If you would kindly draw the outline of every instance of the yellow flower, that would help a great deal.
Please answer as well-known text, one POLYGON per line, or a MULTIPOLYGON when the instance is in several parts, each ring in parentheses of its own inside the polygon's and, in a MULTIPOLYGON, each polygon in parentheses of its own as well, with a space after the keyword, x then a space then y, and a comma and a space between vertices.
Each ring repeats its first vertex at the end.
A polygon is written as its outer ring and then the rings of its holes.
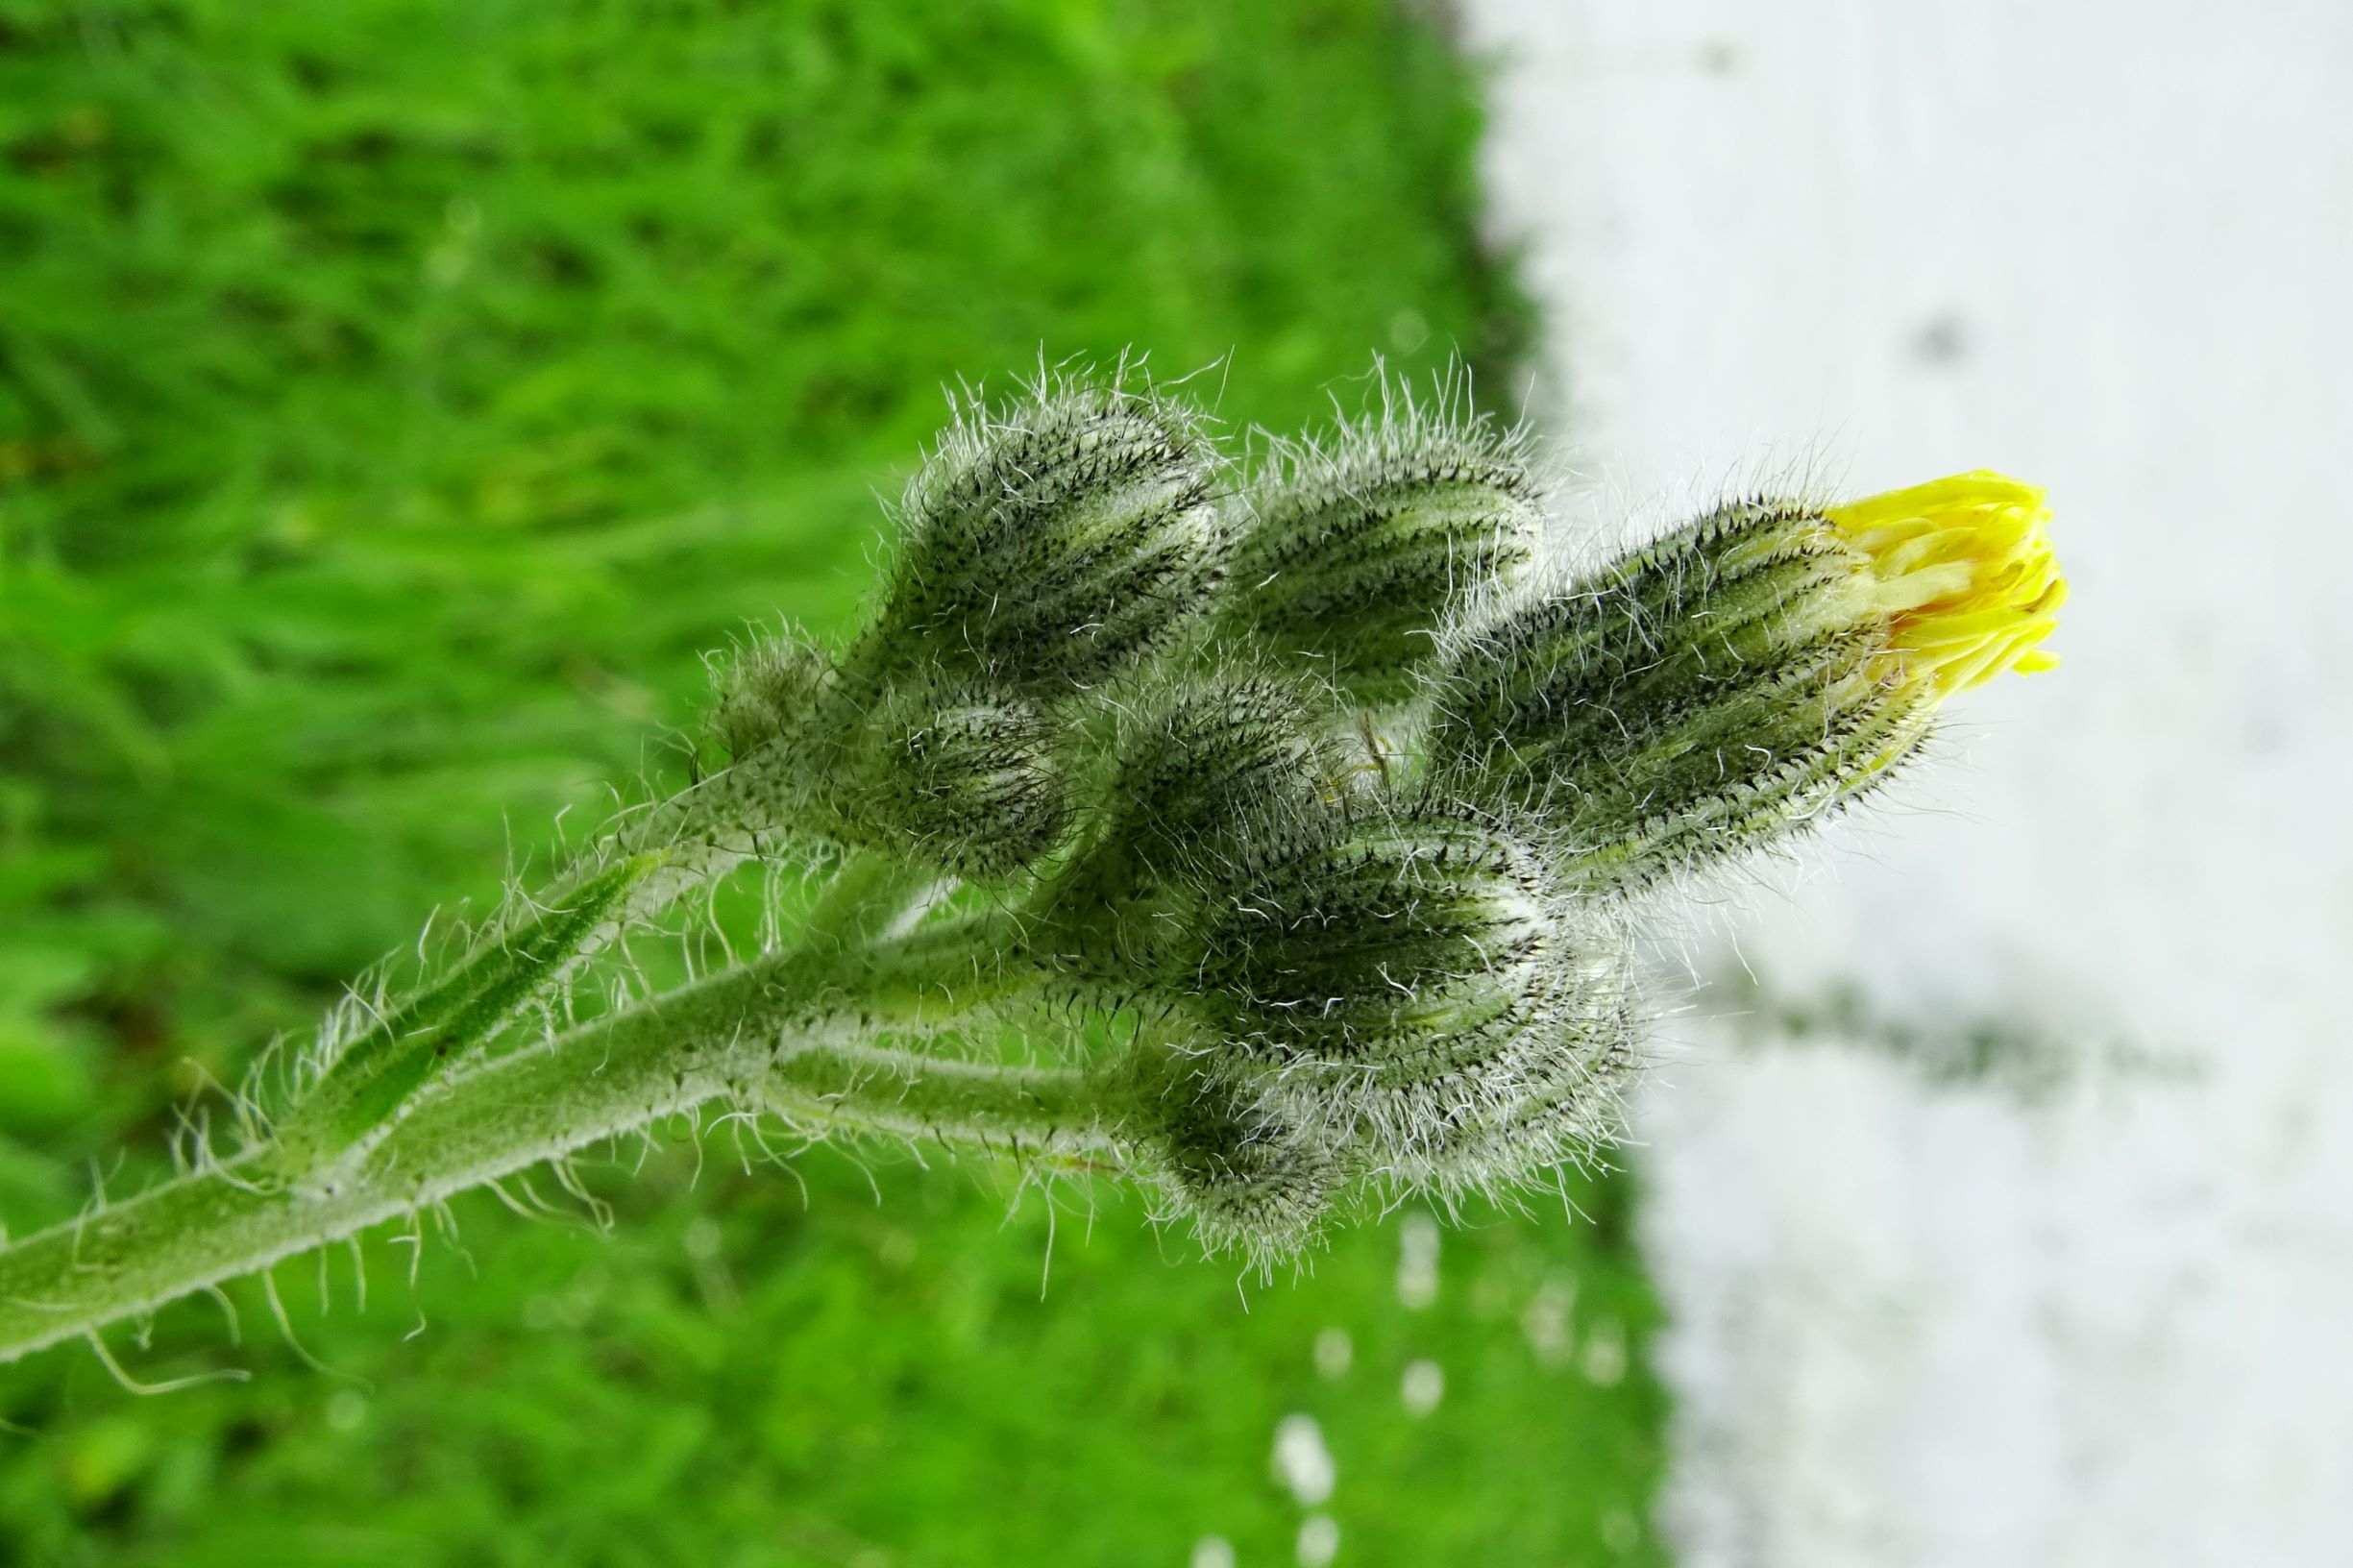
POLYGON ((2059 661, 2039 647, 2052 630, 2067 589, 2046 531, 2049 516, 2043 490, 1990 471, 1975 471, 1831 507, 1823 514, 1848 542, 1870 558, 1872 605, 1891 621, 1890 648, 1871 673, 1882 684, 1911 688, 1932 703, 2015 668, 2024 674, 2052 668, 2059 661))

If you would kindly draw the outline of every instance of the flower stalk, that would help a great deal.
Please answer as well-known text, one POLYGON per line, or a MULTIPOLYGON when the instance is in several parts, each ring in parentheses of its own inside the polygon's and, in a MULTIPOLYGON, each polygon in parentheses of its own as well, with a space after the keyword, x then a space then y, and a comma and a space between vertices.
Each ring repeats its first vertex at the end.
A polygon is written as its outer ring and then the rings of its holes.
POLYGON ((1073 1069, 1013 1069, 889 1049, 870 1042, 878 1029, 942 1022, 986 1003, 991 990, 987 951, 926 943, 841 954, 811 945, 713 977, 458 1072, 420 1098, 358 1158, 306 1181, 282 1179, 271 1144, 221 1160, 0 1251, 0 1360, 12 1359, 444 1201, 449 1196, 718 1101, 853 1132, 952 1141, 1027 1161, 1115 1152, 1115 1139, 1089 1076, 1073 1069))

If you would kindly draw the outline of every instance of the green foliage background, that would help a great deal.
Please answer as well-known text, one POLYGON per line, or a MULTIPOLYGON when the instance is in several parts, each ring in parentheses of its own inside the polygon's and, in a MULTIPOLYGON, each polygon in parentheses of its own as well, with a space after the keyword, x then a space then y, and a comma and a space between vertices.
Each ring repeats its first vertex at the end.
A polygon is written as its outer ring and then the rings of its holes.
MULTIPOLYGON (((838 628, 855 612, 890 494, 959 377, 1008 378, 1047 355, 1145 354, 1164 375, 1202 369, 1227 421, 1291 428, 1354 396, 1372 351, 1422 372, 1455 353, 1507 366, 1525 317, 1475 235, 1475 85, 1427 20, 1380 0, 925 0, 921 3, 0 3, 0 1213, 18 1234, 71 1213, 126 1141, 122 1185, 153 1174, 175 1103, 311 1018, 341 980, 546 845, 559 811, 594 818, 613 782, 669 767, 662 730, 693 715, 704 649, 777 613, 838 628)), ((1350 1232, 1306 1279, 1243 1289, 1111 1189, 1065 1194, 1047 1290, 1048 1208, 1002 1176, 819 1154, 745 1173, 720 1134, 622 1158, 595 1180, 623 1212, 613 1237, 461 1203, 458 1241, 369 1242, 363 1309, 348 1258, 279 1271, 305 1364, 252 1285, 233 1293, 246 1337, 232 1351, 212 1303, 176 1307, 118 1356, 147 1380, 237 1365, 253 1378, 142 1401, 74 1351, 0 1373, 0 1558, 78 1563, 1181 1563, 1213 1531, 1251 1563, 1288 1562, 1301 1511, 1266 1472, 1275 1421, 1316 1413, 1338 1461, 1343 1562, 1652 1561, 1644 1515, 1658 1462, 1659 1398, 1638 1357, 1654 1311, 1625 1236, 1622 1182, 1575 1185, 1593 1224, 1483 1215, 1449 1239, 1438 1305, 1398 1306, 1392 1227, 1350 1232), (1446 1399, 1419 1421, 1399 1407, 1398 1376, 1418 1356, 1445 1366, 1446 1399), (1574 1287, 1571 1343, 1539 1357, 1523 1318, 1574 1287), (1355 1339, 1350 1372, 1319 1377, 1310 1346, 1335 1326, 1355 1339)))

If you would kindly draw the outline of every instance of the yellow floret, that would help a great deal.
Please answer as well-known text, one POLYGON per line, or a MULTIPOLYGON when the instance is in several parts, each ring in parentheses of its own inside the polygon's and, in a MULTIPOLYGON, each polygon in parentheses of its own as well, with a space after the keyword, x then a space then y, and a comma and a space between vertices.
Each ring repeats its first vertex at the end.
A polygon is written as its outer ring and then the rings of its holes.
POLYGON ((1868 558, 1875 577, 1871 603, 1892 620, 1890 649, 1873 675, 1882 681, 1915 688, 1932 702, 2013 670, 2035 674, 2059 662, 2038 646, 2051 633, 2067 590, 2046 530, 2049 516, 2043 490, 1990 471, 1975 471, 1831 507, 1822 514, 1868 558))

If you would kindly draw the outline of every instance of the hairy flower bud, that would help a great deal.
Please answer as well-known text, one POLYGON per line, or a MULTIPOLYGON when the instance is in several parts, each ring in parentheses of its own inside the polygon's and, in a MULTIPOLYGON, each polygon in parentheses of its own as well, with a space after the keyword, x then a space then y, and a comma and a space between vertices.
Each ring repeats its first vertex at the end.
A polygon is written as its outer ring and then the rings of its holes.
POLYGON ((799 636, 764 638, 728 655, 712 655, 708 661, 714 691, 713 704, 705 720, 705 728, 732 759, 739 761, 775 741, 805 744, 822 719, 825 700, 836 679, 833 663, 820 649, 799 636))
POLYGON ((1644 1022, 1635 1005, 1626 948, 1596 933, 1589 933, 1576 959, 1582 976, 1544 1020, 1498 1042, 1499 1049, 1474 1070, 1391 1095, 1387 1179, 1410 1188, 1492 1190, 1528 1182, 1563 1164, 1584 1164, 1617 1141, 1625 1124, 1624 1090, 1641 1064, 1639 1044, 1644 1022))
POLYGON ((2055 662, 2039 649, 2064 599, 2039 489, 1979 472, 1832 508, 1762 501, 1729 504, 1671 534, 1572 591, 1530 601, 1458 637, 1437 685, 1427 747, 1441 784, 1540 818, 1574 873, 1589 887, 1635 886, 1802 828, 1870 787, 1919 747, 1944 698, 2011 668, 2032 672, 2055 662))
POLYGON ((1250 1072, 1205 1054, 1144 1047, 1132 1059, 1127 1077, 1132 1136, 1178 1214, 1190 1218, 1206 1251, 1238 1251, 1262 1265, 1296 1255, 1321 1232, 1346 1173, 1339 1157, 1267 1099, 1250 1072))
POLYGON ((1311 692, 1293 679, 1262 674, 1221 677, 1180 692, 1165 703, 1144 706, 1120 738, 1103 849, 1125 860, 1129 873, 1152 879, 1228 863, 1252 835, 1270 831, 1271 823, 1335 803, 1352 789, 1356 765, 1318 711, 1311 692))
POLYGON ((902 535, 880 619, 863 646, 867 657, 893 669, 910 663, 970 671, 1000 690, 1049 698, 1099 681, 1135 662, 1205 603, 1223 564, 1223 534, 1210 492, 1217 461, 1191 410, 1158 394, 1118 384, 1042 384, 1032 400, 1001 408, 968 407, 908 486, 901 510, 902 535))
POLYGON ((1327 826, 1240 864, 1234 883, 1206 896, 1175 983, 1189 992, 1193 1011, 1236 1056, 1266 1067, 1280 1086, 1276 1101, 1305 1129, 1354 1150, 1377 1170, 1414 1183, 1489 1179, 1510 1162, 1495 1137, 1532 1123, 1530 1101, 1576 1102, 1604 1064, 1623 1052, 1628 1021, 1624 943, 1610 931, 1581 922, 1538 849, 1499 821, 1469 811, 1424 809, 1395 814, 1336 813, 1327 826), (1478 1144, 1475 1170, 1463 1164, 1469 1139, 1478 1144))
POLYGON ((735 758, 733 765, 700 786, 680 817, 679 831, 755 845, 770 833, 802 832, 934 864, 964 876, 989 878, 1011 875, 1048 852, 1068 821, 1064 771, 1055 756, 1056 727, 1034 703, 989 695, 969 681, 916 671, 870 703, 843 684, 835 666, 813 649, 790 642, 754 648, 719 674, 720 697, 708 724, 735 758))
POLYGON ((1239 530, 1226 601, 1228 620, 1251 629, 1274 656, 1305 661, 1363 702, 1394 701, 1410 692, 1412 671, 1432 654, 1437 625, 1471 593, 1499 586, 1532 561, 1541 519, 1520 434, 1458 413, 1449 399, 1432 412, 1406 401, 1375 419, 1345 425, 1328 444, 1279 442, 1268 473, 1249 493, 1249 518, 1239 530))
POLYGON ((919 712, 902 722, 881 726, 869 743, 855 804, 859 814, 904 835, 901 845, 962 875, 986 878, 1012 874, 1047 853, 1062 834, 1067 816, 1063 777, 1051 754, 1052 728, 1033 706, 1018 702, 966 700, 919 712))

